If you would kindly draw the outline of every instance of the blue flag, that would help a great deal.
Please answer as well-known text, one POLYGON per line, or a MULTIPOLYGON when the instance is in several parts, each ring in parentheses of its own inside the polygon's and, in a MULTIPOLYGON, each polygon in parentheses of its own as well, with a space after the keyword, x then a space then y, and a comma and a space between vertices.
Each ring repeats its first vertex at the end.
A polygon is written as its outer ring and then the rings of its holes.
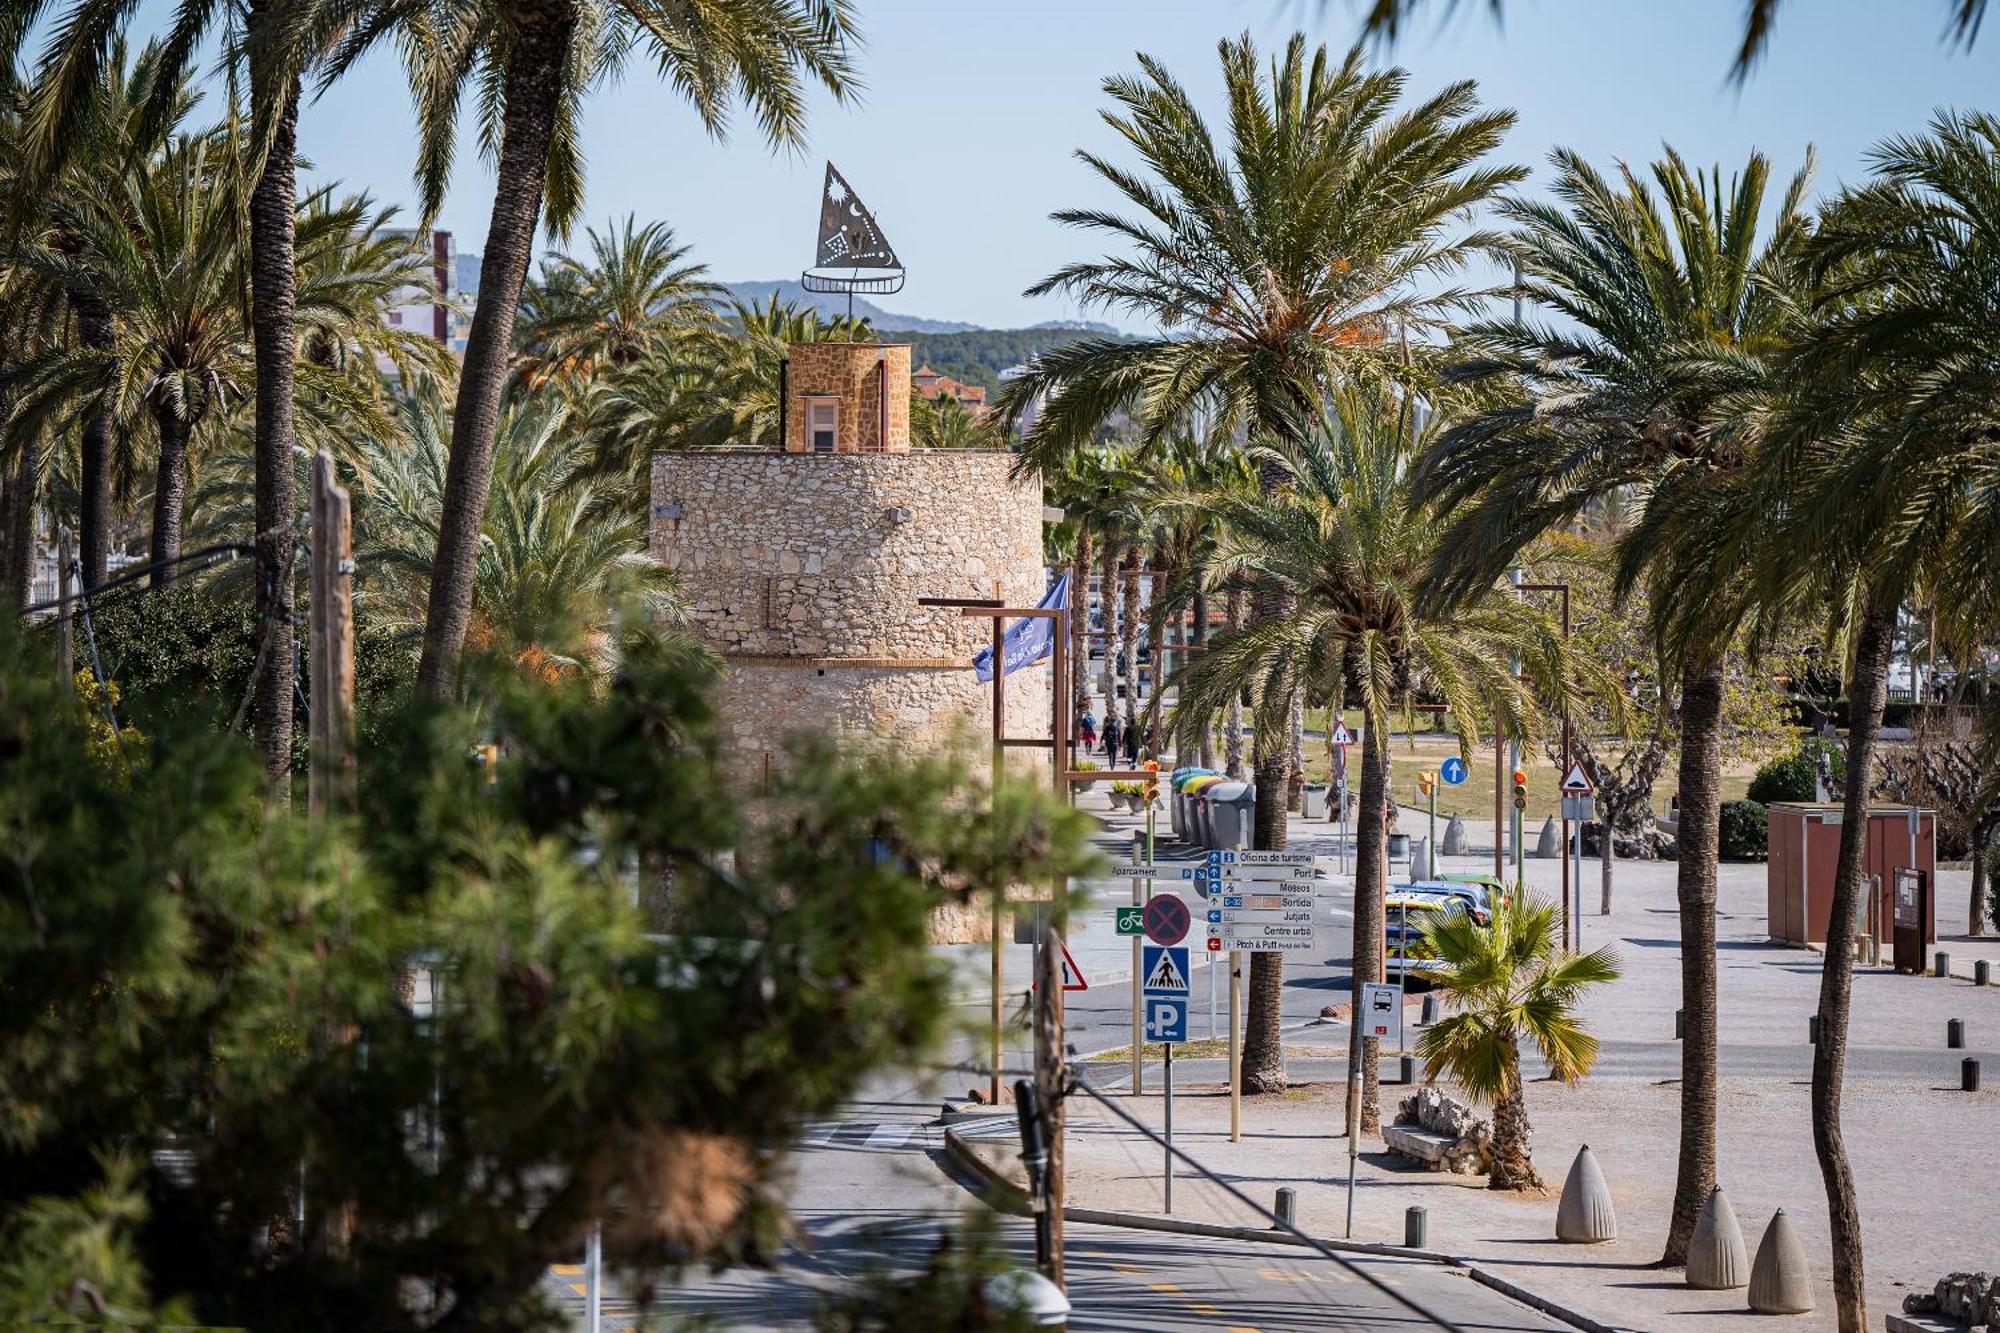
MULTIPOLYGON (((1004 651, 1004 673, 1011 674, 1047 657, 1051 652, 1057 620, 1036 617, 1016 620, 1005 632, 1002 640, 1004 651)), ((1041 609, 1067 609, 1071 576, 1065 572, 1055 580, 1038 604, 1041 609)), ((992 648, 980 650, 972 662, 979 682, 990 682, 993 676, 992 648)))

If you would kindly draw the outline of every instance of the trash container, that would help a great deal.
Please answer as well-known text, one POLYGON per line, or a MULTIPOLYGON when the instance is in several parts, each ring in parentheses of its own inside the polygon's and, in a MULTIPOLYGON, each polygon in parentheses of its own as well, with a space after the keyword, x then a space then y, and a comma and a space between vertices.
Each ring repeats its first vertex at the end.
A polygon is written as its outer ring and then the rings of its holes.
POLYGON ((1197 778, 1213 774, 1213 770, 1195 767, 1176 769, 1170 776, 1168 785, 1170 794, 1170 827, 1177 838, 1192 839, 1190 787, 1197 778))
POLYGON ((1302 816, 1309 819, 1323 819, 1326 813, 1327 789, 1324 784, 1309 783, 1304 786, 1302 794, 1302 816))
POLYGON ((1252 839, 1254 823, 1255 790, 1252 784, 1245 782, 1223 782, 1206 792, 1210 823, 1208 846, 1212 848, 1231 849, 1248 848, 1252 839))
POLYGON ((1188 806, 1186 814, 1186 835, 1189 840, 1203 846, 1212 846, 1212 803, 1210 798, 1214 788, 1227 782, 1222 775, 1204 774, 1190 781, 1187 788, 1188 806))

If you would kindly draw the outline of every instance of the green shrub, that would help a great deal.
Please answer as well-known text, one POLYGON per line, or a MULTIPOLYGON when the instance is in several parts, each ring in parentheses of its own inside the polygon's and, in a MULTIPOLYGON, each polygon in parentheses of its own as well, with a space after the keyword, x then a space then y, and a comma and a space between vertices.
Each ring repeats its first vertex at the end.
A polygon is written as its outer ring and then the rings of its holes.
POLYGON ((1720 860, 1752 861, 1765 859, 1767 851, 1767 819, 1764 805, 1754 800, 1726 801, 1721 807, 1718 844, 1720 860))
POLYGON ((1816 774, 1810 753, 1803 747, 1791 754, 1772 760, 1759 768, 1748 788, 1748 800, 1764 805, 1780 802, 1808 802, 1815 799, 1817 792, 1816 774))

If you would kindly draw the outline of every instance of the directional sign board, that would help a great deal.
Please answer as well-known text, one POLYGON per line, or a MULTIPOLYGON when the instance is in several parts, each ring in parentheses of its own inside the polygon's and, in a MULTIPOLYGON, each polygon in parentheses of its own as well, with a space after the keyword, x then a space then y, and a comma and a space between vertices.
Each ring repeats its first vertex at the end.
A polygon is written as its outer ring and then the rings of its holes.
POLYGON ((1191 921, 1191 914, 1186 902, 1176 895, 1162 893, 1151 898, 1142 909, 1142 924, 1146 938, 1157 945, 1177 945, 1186 937, 1191 921))
POLYGON ((1442 761, 1438 770, 1441 781, 1447 785, 1463 785, 1469 777, 1469 767, 1463 758, 1452 756, 1442 761))
POLYGON ((1577 796, 1590 795, 1595 791, 1580 761, 1572 764, 1562 782, 1562 790, 1566 795, 1577 796))
POLYGON ((1143 908, 1136 906, 1116 908, 1115 915, 1116 933, 1120 936, 1139 936, 1144 933, 1143 920, 1143 908))
POLYGON ((1209 935, 1228 949, 1312 953, 1318 949, 1314 934, 1315 891, 1313 854, 1304 852, 1219 852, 1210 852, 1211 893, 1205 914, 1209 935))
POLYGON ((1395 1043, 1399 1048, 1402 1044, 1402 992, 1398 987, 1380 983, 1363 983, 1362 993, 1361 1036, 1378 1039, 1385 1044, 1395 1043))
POLYGON ((1565 796, 1562 800, 1562 817, 1569 822, 1585 822, 1596 819, 1596 802, 1592 796, 1565 796))
POLYGON ((1316 858, 1312 852, 1223 850, 1210 850, 1207 859, 1210 865, 1269 865, 1314 866, 1316 858))
POLYGON ((1108 873, 1110 877, 1132 879, 1197 880, 1206 873, 1206 863, 1195 863, 1171 865, 1149 865, 1133 863, 1113 864, 1108 873))

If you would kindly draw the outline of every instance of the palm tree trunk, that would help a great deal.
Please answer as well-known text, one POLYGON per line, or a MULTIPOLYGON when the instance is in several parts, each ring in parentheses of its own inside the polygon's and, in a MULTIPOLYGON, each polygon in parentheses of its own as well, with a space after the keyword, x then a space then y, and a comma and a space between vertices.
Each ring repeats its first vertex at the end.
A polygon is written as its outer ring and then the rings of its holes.
POLYGON ((1684 1014, 1679 1158, 1675 1196, 1663 1264, 1684 1265, 1696 1219, 1714 1184, 1716 1155, 1717 1035, 1716 902, 1721 763, 1722 662, 1691 653, 1682 668, 1679 849, 1677 867, 1684 1014))
POLYGON ((1139 634, 1140 599, 1139 594, 1139 572, 1144 550, 1136 544, 1126 552, 1126 562, 1123 570, 1121 600, 1123 605, 1119 644, 1120 663, 1125 689, 1123 716, 1128 748, 1138 749, 1139 719, 1138 701, 1139 687, 1137 651, 1139 634))
POLYGON ((517 308, 530 261, 546 180, 546 165, 567 70, 575 7, 567 0, 526 0, 517 7, 512 51, 504 77, 504 115, 495 194, 485 246, 481 285, 460 378, 418 678, 419 693, 433 700, 447 698, 455 689, 458 665, 471 614, 478 547, 491 477, 501 401, 507 382, 517 308))
POLYGON ((158 589, 170 586, 178 576, 178 570, 162 565, 177 558, 181 553, 187 481, 187 454, 192 425, 181 418, 173 408, 163 405, 154 411, 159 439, 151 538, 150 558, 155 567, 149 576, 149 586, 158 589))
MULTIPOLYGON (((1283 954, 1260 950, 1252 955, 1249 1004, 1241 1060, 1241 1084, 1246 1093, 1282 1092, 1287 1085, 1281 1042, 1283 954)), ((1252 728, 1252 771, 1255 796, 1253 846, 1257 850, 1283 850, 1288 843, 1284 796, 1291 768, 1288 737, 1281 732, 1270 736, 1262 726, 1252 728)), ((1289 614, 1291 598, 1281 591, 1264 591, 1253 597, 1253 620, 1262 621, 1289 614)), ((1264 686, 1287 700, 1296 686, 1289 670, 1280 670, 1264 686)), ((1268 716, 1269 698, 1258 700, 1258 714, 1268 716)), ((1282 702, 1277 710, 1282 717, 1289 710, 1282 702)))
MULTIPOLYGON (((84 417, 79 435, 79 555, 84 590, 94 589, 103 583, 108 572, 112 516, 111 477, 112 428, 110 413, 101 405, 84 417)), ((80 297, 75 300, 79 343, 87 352, 108 353, 113 349, 114 329, 108 309, 100 301, 80 297)))
MULTIPOLYGON (((1148 618, 1147 637, 1152 686, 1147 702, 1146 749, 1156 759, 1165 749, 1165 735, 1159 697, 1166 678, 1165 665, 1165 622, 1156 615, 1148 618)), ((1171 564, 1163 551, 1154 557, 1151 605, 1156 612, 1162 598, 1162 592, 1171 581, 1171 564)))
POLYGON ((1970 894, 1968 913, 1968 934, 1974 937, 1984 936, 1987 910, 1987 882, 1986 865, 1994 818, 1992 810, 1981 810, 1975 813, 1972 823, 1970 894))
POLYGON ((1361 768, 1358 795, 1351 973, 1350 1067, 1362 1070, 1361 1128, 1369 1132, 1379 1129, 1379 1039, 1361 1039, 1360 1007, 1363 984, 1385 979, 1386 890, 1388 874, 1386 836, 1389 760, 1387 737, 1375 718, 1364 719, 1360 748, 1361 768))
MULTIPOLYGON (((1118 573, 1123 556, 1116 536, 1106 535, 1103 548, 1100 599, 1103 634, 1099 678, 1099 691, 1103 698, 1105 711, 1104 722, 1107 728, 1115 713, 1117 707, 1114 678, 1117 624, 1120 616, 1118 603, 1119 583, 1118 573)), ((1114 762, 1107 767, 1117 767, 1114 762)))
MULTIPOLYGON (((1072 709, 1073 718, 1079 718, 1089 709, 1088 650, 1089 609, 1092 554, 1092 534, 1087 523, 1079 523, 1077 543, 1072 562, 1072 571, 1069 660, 1071 665, 1072 709)), ((1076 731, 1073 725, 1069 732, 1074 739, 1076 731)))
MULTIPOLYGON (((294 709, 294 542, 291 530, 296 514, 293 459, 296 280, 295 256, 297 84, 295 79, 278 114, 276 133, 250 201, 251 289, 253 344, 257 376, 254 438, 256 580, 255 619, 260 639, 254 694, 254 730, 274 799, 282 803, 289 797, 294 709)), ((252 8, 254 22, 267 0, 252 8)))
POLYGON ((36 507, 41 450, 39 433, 26 433, 17 447, 16 458, 5 479, 4 490, 0 490, 0 557, 0 601, 9 602, 16 611, 32 603, 36 529, 36 507))
POLYGON ((1819 1039, 1815 1047, 1811 1091, 1813 1138, 1828 1200, 1837 1320, 1840 1333, 1863 1333, 1867 1325, 1860 1221, 1851 1168, 1845 1150, 1841 1119, 1842 1088, 1851 999, 1851 958, 1854 923, 1864 895, 1864 855, 1875 747, 1886 700, 1887 676, 1895 634, 1897 600, 1878 591, 1870 594, 1860 621, 1851 689, 1843 818, 1820 986, 1819 1039))
POLYGON ((1509 1090, 1495 1100, 1489 1188, 1518 1190, 1539 1189, 1544 1185, 1532 1163, 1530 1125, 1525 1105, 1525 1091, 1519 1075, 1518 1042, 1510 1036, 1506 1038, 1509 1090))
POLYGON ((1286 788, 1286 810, 1291 813, 1302 812, 1303 789, 1306 779, 1306 764, 1304 748, 1304 690, 1294 688, 1288 713, 1287 736, 1289 769, 1286 788))
MULTIPOLYGON (((1244 775, 1244 757, 1243 732, 1245 692, 1239 692, 1232 698, 1224 726, 1223 742, 1224 754, 1224 772, 1233 780, 1241 780, 1244 775)), ((1235 632, 1242 630, 1244 618, 1244 593, 1239 589, 1233 589, 1228 593, 1227 614, 1230 631, 1235 632)))
MULTIPOLYGON (((1193 611, 1194 623, 1191 638, 1194 660, 1198 661, 1207 641, 1208 603, 1206 593, 1198 590, 1193 595, 1193 611)), ((1199 720, 1199 734, 1196 761, 1202 768, 1214 768, 1214 743, 1211 719, 1204 718, 1199 720)))
POLYGON ((1607 916, 1611 914, 1613 898, 1613 880, 1615 857, 1614 832, 1614 821, 1607 820, 1599 824, 1602 839, 1601 854, 1601 896, 1600 915, 1607 916))

